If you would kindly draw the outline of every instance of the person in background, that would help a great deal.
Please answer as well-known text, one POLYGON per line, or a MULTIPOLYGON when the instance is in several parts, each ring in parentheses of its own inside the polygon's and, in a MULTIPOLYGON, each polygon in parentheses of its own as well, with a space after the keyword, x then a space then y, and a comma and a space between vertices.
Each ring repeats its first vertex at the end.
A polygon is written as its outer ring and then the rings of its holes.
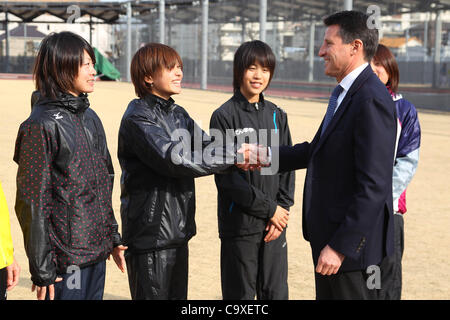
POLYGON ((19 280, 20 271, 20 267, 13 255, 13 244, 11 236, 9 213, 6 200, 3 191, 2 186, 0 181, 0 300, 6 300, 8 291, 12 290, 17 284, 19 280))
POLYGON ((387 259, 383 265, 382 273, 384 280, 382 280, 382 291, 385 299, 394 300, 400 300, 402 288, 402 258, 404 250, 404 224, 403 215, 407 212, 406 203, 406 190, 414 175, 418 166, 421 137, 421 130, 416 108, 413 104, 404 98, 398 92, 399 78, 400 78, 398 65, 394 56, 390 50, 385 45, 379 44, 376 52, 371 62, 372 69, 379 78, 382 83, 385 84, 395 103, 400 129, 393 173, 394 229, 395 240, 394 243, 394 255, 387 259))

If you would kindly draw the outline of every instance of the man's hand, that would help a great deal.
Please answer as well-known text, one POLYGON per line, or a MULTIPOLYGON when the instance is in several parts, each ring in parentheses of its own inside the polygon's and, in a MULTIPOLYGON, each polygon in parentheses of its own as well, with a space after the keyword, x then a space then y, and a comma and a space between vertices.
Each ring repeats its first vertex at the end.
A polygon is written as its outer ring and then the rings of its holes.
POLYGON ((258 169, 262 167, 269 166, 270 164, 270 160, 268 156, 268 148, 261 145, 243 143, 240 148, 237 152, 243 154, 244 159, 243 163, 238 163, 237 166, 244 170, 252 169, 250 170, 258 169))
POLYGON ((345 256, 331 248, 328 244, 322 250, 319 257, 318 262, 316 269, 316 272, 325 275, 332 275, 337 273, 345 257, 345 256))
POLYGON ((283 208, 279 206, 277 206, 276 210, 273 216, 270 220, 270 221, 281 233, 283 230, 287 225, 287 223, 289 219, 289 212, 283 208))
POLYGON ((7 291, 9 291, 13 289, 17 284, 19 280, 20 270, 21 270, 19 265, 15 259, 14 257, 13 259, 13 263, 10 265, 6 267, 7 275, 7 291))
MULTIPOLYGON (((124 273, 126 264, 124 256, 124 251, 129 248, 128 247, 121 245, 114 247, 112 254, 114 260, 119 269, 124 273)), ((110 258, 111 257, 108 257, 108 261, 110 258)))

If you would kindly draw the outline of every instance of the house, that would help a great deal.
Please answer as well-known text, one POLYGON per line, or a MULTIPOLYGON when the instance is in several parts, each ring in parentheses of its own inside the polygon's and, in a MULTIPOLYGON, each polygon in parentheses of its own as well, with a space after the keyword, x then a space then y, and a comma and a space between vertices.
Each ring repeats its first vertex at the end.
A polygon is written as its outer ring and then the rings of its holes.
MULTIPOLYGON (((22 24, 17 27, 10 30, 9 33, 9 56, 34 56, 36 53, 38 48, 41 41, 46 35, 38 30, 36 26, 26 24, 22 24)), ((6 32, 0 35, 0 56, 2 57, 6 55, 6 32)))
POLYGON ((425 49, 422 42, 419 38, 415 37, 410 37, 407 42, 406 37, 384 37, 380 39, 380 43, 386 46, 391 49, 395 56, 401 56, 411 58, 422 58, 425 53, 425 49))

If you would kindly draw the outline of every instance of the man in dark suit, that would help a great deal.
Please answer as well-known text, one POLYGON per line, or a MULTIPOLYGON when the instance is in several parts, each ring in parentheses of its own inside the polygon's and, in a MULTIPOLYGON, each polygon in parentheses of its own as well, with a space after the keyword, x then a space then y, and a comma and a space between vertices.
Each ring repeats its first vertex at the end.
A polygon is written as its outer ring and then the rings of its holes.
MULTIPOLYGON (((315 267, 316 299, 379 299, 379 293, 369 281, 372 276, 367 270, 381 271, 375 266, 380 266, 383 259, 393 252, 392 176, 396 135, 396 121, 395 106, 389 93, 373 72, 369 64, 378 44, 378 31, 367 27, 367 14, 355 11, 343 11, 325 18, 324 22, 327 27, 319 55, 325 62, 325 74, 335 78, 339 84, 333 91, 325 117, 311 143, 306 142, 292 146, 281 146, 278 150, 272 148, 272 155, 279 151, 279 171, 286 171, 307 168, 303 199, 303 236, 310 243, 315 267)), ((259 161, 264 162, 266 153, 259 147, 259 161)), ((245 155, 247 159, 256 152, 254 147, 245 155)))

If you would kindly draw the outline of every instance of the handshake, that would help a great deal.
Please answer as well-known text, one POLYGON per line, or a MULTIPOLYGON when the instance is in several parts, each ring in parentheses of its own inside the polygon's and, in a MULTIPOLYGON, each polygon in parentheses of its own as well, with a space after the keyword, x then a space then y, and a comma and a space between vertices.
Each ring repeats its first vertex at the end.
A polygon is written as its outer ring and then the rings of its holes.
POLYGON ((270 153, 270 149, 261 145, 243 143, 240 148, 237 152, 243 155, 243 161, 237 163, 236 166, 241 169, 246 171, 250 169, 251 170, 259 169, 262 167, 266 167, 270 165, 271 159, 270 153))
MULTIPOLYGON (((236 166, 245 171, 249 170, 261 169, 261 167, 268 167, 271 163, 271 156, 270 149, 261 145, 243 143, 237 152, 243 155, 243 161, 236 164, 236 166)), ((289 219, 289 211, 278 205, 273 216, 269 221, 265 229, 267 233, 264 239, 265 243, 277 239, 286 227, 289 219)))

